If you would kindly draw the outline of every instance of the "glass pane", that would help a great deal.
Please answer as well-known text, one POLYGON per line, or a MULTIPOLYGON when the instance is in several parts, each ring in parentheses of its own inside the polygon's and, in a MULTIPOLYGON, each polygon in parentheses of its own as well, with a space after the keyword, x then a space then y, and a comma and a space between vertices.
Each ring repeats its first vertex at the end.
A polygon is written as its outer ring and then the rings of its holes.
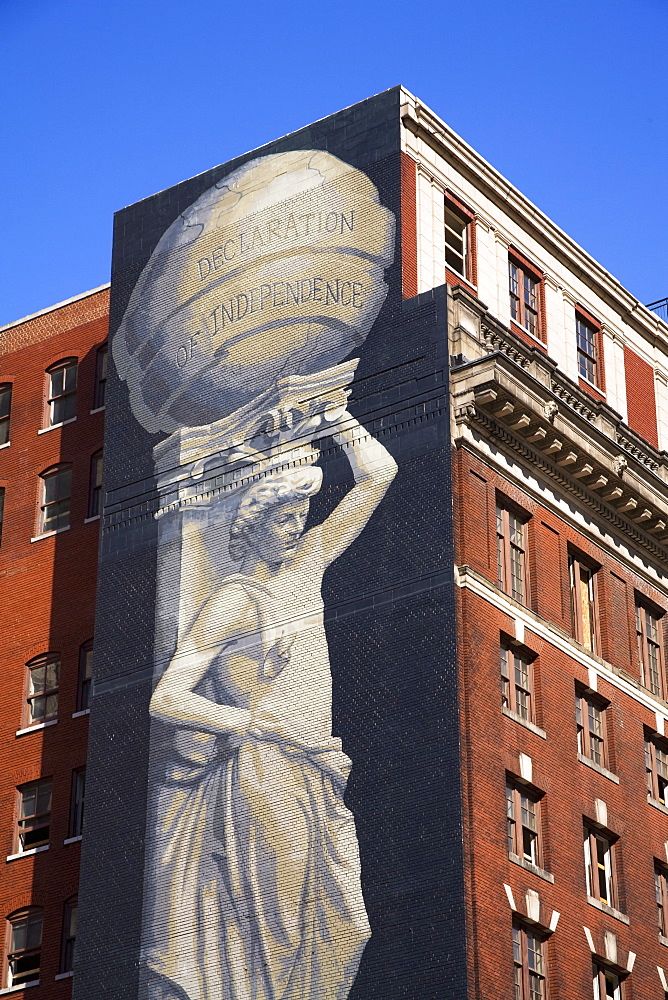
POLYGON ((0 419, 8 418, 10 414, 12 389, 11 386, 0 389, 0 419))
POLYGON ((73 364, 68 366, 64 370, 64 388, 65 392, 70 393, 76 389, 77 383, 78 364, 73 364))
POLYGON ((64 385, 64 369, 61 368, 51 373, 50 378, 50 392, 49 394, 52 399, 62 394, 64 385))

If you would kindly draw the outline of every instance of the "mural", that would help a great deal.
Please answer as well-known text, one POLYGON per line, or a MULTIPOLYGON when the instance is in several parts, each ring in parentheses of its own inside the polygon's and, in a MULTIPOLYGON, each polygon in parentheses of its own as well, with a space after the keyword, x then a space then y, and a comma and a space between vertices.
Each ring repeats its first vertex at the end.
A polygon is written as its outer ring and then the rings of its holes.
POLYGON ((352 417, 346 405, 359 351, 388 293, 383 274, 394 258, 394 219, 366 175, 324 151, 304 150, 261 157, 244 165, 207 191, 165 232, 138 281, 113 345, 117 369, 128 385, 133 414, 146 430, 166 434, 153 451, 161 500, 156 631, 173 635, 173 656, 158 660, 151 710, 155 726, 142 950, 153 1000, 343 1000, 349 995, 370 930, 361 889, 359 855, 353 817, 342 800, 351 763, 332 729, 332 686, 321 591, 324 570, 356 539, 377 508, 397 471, 389 452, 352 417), (338 447, 349 463, 355 484, 322 522, 306 529, 310 499, 322 488, 319 442, 338 447))

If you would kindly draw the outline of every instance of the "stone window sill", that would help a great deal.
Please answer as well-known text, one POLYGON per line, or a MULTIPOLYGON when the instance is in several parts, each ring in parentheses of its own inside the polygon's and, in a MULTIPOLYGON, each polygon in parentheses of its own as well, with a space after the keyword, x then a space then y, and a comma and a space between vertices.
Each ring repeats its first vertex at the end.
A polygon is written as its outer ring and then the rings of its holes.
POLYGON ((34 732, 43 730, 58 723, 59 719, 53 719, 43 723, 34 725, 17 730, 15 734, 16 737, 20 737, 34 732))
POLYGON ((23 858, 33 856, 42 852, 48 851, 50 845, 47 844, 22 852, 7 856, 5 861, 10 862, 23 858))
POLYGON ((619 777, 609 770, 591 759, 580 753, 578 753, 578 760, 586 766, 610 780, 615 784, 619 784, 619 777))
POLYGON ((11 442, 9 440, 1 445, 0 446, 0 451, 9 447, 11 442))
POLYGON ((84 716, 90 714, 90 708, 86 708, 86 709, 76 711, 76 712, 72 713, 72 718, 76 718, 84 716))
POLYGON ((82 835, 77 835, 65 839, 63 842, 64 845, 68 845, 73 843, 82 842, 82 835))
POLYGON ((40 534, 30 539, 31 543, 44 539, 49 538, 58 534, 69 530, 71 526, 67 525, 67 526, 56 529, 52 531, 40 534))
POLYGON ((87 524, 100 519, 100 515, 96 513, 96 515, 91 516, 84 519, 84 524, 87 524))
POLYGON ((659 937, 659 941, 661 945, 668 947, 668 938, 667 938, 660 934, 659 937))
POLYGON ((76 416, 72 417, 67 420, 51 425, 48 427, 42 428, 37 431, 37 435, 41 435, 51 431, 55 430, 72 423, 77 420, 76 416))
POLYGON ((40 980, 33 980, 19 985, 6 988, 0 990, 0 996, 8 994, 15 993, 21 990, 26 989, 40 985, 40 980))
POLYGON ((588 904, 594 907, 626 925, 630 925, 630 920, 627 915, 593 897, 587 896, 587 900, 588 904))
POLYGON ((72 978, 74 974, 73 971, 69 971, 62 973, 58 974, 53 978, 57 981, 72 978))
POLYGON ((531 722, 523 718, 518 714, 509 709, 505 706, 502 706, 502 714, 508 718, 521 725, 541 738, 546 740, 547 736, 545 731, 531 722))
POLYGON ((668 807, 659 801, 648 795, 648 803, 654 808, 668 815, 668 807))
POLYGON ((509 860, 513 863, 534 874, 538 877, 554 885, 554 876, 550 873, 518 856, 510 852, 509 856, 509 860))
POLYGON ((104 412, 105 408, 104 404, 103 406, 91 409, 90 412, 91 415, 96 414, 102 412, 104 412))

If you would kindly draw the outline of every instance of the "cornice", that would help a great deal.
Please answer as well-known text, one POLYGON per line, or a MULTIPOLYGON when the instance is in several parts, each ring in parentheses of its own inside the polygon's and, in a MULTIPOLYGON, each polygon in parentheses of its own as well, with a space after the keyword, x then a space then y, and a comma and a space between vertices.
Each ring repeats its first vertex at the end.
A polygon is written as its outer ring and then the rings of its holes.
POLYGON ((451 376, 455 440, 458 428, 464 424, 532 466, 539 476, 547 477, 626 537, 664 564, 668 561, 668 484, 642 460, 648 456, 635 445, 633 432, 610 425, 609 415, 601 412, 603 404, 584 403, 581 396, 555 368, 547 384, 539 380, 519 361, 497 350, 485 357, 453 369, 451 376))
POLYGON ((401 111, 402 123, 408 131, 423 141, 489 199, 559 260, 567 269, 595 291, 627 323, 657 347, 668 353, 668 325, 624 288, 619 281, 596 261, 498 172, 427 107, 404 90, 401 111))

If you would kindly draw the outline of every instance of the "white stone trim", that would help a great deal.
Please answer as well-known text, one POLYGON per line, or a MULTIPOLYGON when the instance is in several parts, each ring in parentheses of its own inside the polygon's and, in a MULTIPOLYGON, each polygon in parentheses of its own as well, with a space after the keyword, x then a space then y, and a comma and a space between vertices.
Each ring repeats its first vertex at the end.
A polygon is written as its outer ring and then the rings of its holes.
POLYGON ((630 697, 654 714, 659 710, 665 711, 650 692, 640 686, 636 687, 628 680, 617 673, 609 663, 594 657, 570 637, 536 615, 529 609, 520 609, 517 603, 510 599, 469 566, 455 566, 455 585, 463 589, 468 589, 511 618, 521 616, 527 628, 539 638, 543 639, 586 669, 593 668, 611 685, 630 697))
POLYGON ((30 849, 26 851, 17 853, 6 857, 6 862, 11 862, 23 858, 35 855, 49 850, 50 844, 46 844, 35 848, 30 849))
POLYGON ((76 414, 75 416, 59 423, 51 425, 47 427, 38 429, 37 434, 42 435, 51 431, 61 428, 66 425, 70 424, 77 419, 76 414))
POLYGON ((15 737, 20 737, 34 732, 43 730, 58 723, 59 720, 56 718, 40 724, 36 724, 31 726, 20 729, 15 732, 15 737))

